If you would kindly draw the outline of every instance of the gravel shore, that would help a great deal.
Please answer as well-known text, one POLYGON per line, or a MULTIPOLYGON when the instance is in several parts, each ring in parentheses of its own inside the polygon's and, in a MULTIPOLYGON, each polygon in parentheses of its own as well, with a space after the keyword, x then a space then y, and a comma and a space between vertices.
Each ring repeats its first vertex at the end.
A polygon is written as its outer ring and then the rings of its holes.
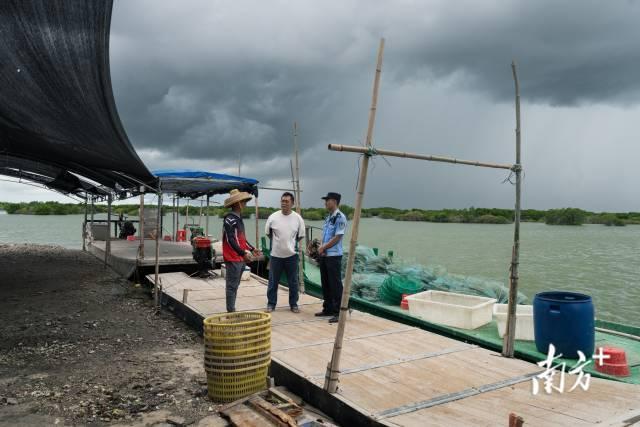
POLYGON ((216 414, 217 406, 206 397, 206 378, 202 361, 203 339, 169 313, 155 314, 147 291, 121 278, 88 253, 51 246, 0 244, 0 354, 0 425, 166 425, 167 420, 203 426, 227 425, 216 414))

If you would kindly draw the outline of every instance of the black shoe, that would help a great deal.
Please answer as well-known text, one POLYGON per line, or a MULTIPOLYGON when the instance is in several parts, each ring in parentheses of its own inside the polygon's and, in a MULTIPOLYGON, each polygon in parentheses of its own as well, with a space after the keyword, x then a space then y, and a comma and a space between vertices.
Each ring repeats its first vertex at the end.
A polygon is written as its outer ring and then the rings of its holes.
POLYGON ((323 310, 323 311, 316 313, 315 314, 316 317, 327 317, 335 315, 333 313, 327 312, 323 310))
POLYGON ((334 315, 334 316, 330 318, 328 322, 331 323, 337 323, 339 321, 339 317, 338 315, 334 315))

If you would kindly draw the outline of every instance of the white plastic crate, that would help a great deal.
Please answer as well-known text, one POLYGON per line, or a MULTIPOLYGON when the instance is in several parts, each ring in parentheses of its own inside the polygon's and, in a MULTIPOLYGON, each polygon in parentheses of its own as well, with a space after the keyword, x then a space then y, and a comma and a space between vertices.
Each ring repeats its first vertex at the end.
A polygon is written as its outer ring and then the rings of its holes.
MULTIPOLYGON (((245 268, 241 277, 242 282, 243 281, 248 281, 250 278, 251 270, 249 266, 245 266, 245 268)), ((222 263, 221 266, 221 276, 224 277, 226 276, 226 267, 224 263, 222 263)))
MULTIPOLYGON (((534 332, 533 309, 533 305, 516 305, 516 328, 515 339, 531 341, 535 340, 534 332)), ((506 332, 507 317, 508 309, 508 304, 496 304, 494 307, 494 315, 497 324, 499 337, 503 337, 506 332)))
POLYGON ((410 314, 420 317, 430 322, 465 329, 475 329, 488 323, 492 320, 493 309, 496 299, 439 291, 426 291, 420 293, 408 296, 409 308, 410 314))

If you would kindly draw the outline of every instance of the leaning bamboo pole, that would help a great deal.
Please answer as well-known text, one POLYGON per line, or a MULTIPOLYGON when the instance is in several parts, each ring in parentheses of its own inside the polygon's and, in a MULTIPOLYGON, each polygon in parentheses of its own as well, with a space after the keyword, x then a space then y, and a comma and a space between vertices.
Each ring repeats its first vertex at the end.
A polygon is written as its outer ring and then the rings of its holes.
POLYGON ((446 157, 426 155, 404 152, 374 148, 366 147, 341 145, 337 144, 329 144, 328 149, 334 151, 339 151, 374 155, 378 155, 413 159, 449 163, 475 166, 500 169, 515 170, 514 165, 493 163, 459 159, 446 157))
MULTIPOLYGON (((346 272, 339 316, 338 326, 331 360, 327 367, 324 386, 325 390, 334 394, 337 390, 341 355, 351 289, 352 276, 358 235, 362 204, 366 183, 369 160, 370 155, 364 155, 362 162, 362 166, 360 170, 353 221, 353 225, 349 249, 346 272)), ((369 115, 368 126, 365 145, 369 150, 372 146, 372 137, 376 114, 378 93, 382 63, 384 44, 384 37, 380 41, 373 90, 372 100, 369 115)))
POLYGON ((516 182, 516 192, 515 211, 514 240, 512 252, 512 258, 510 270, 510 277, 507 320, 506 331, 503 341, 502 355, 506 357, 513 357, 514 353, 514 345, 516 325, 516 318, 517 298, 519 275, 518 271, 519 263, 521 194, 521 133, 520 110, 520 90, 516 64, 514 60, 511 65, 515 88, 516 136, 516 162, 515 166, 516 182))
MULTIPOLYGON (((295 181, 294 185, 296 201, 296 213, 301 216, 300 182, 299 155, 297 136, 298 136, 297 129, 297 122, 294 122, 294 147, 295 169, 295 181)), ((304 294, 306 291, 304 280, 304 252, 303 248, 304 246, 302 240, 298 240, 298 274, 299 292, 304 294)))

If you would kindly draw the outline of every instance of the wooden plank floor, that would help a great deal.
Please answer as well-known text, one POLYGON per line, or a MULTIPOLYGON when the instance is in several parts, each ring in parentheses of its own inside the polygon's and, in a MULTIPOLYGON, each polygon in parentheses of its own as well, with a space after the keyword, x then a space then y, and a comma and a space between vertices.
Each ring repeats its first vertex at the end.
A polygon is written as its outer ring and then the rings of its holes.
MULTIPOLYGON (((192 255, 192 248, 190 242, 175 242, 160 240, 160 259, 161 265, 170 265, 195 264, 192 255)), ((111 240, 111 253, 112 257, 130 261, 135 265, 138 253, 139 241, 130 241, 118 239, 111 240)), ((140 261, 140 265, 155 265, 155 240, 149 239, 145 239, 144 250, 144 259, 140 261)), ((214 242, 213 245, 217 255, 216 262, 222 262, 222 242, 214 242)), ((94 240, 91 244, 104 253, 106 245, 105 241, 94 240)))
MULTIPOLYGON (((578 388, 571 392, 532 395, 530 376, 541 370, 538 366, 519 360, 502 358, 498 353, 354 310, 348 321, 342 355, 339 398, 387 425, 420 426, 427 425, 507 425, 509 413, 513 412, 524 418, 526 425, 586 425, 619 422, 640 412, 640 386, 592 378, 588 392, 578 388)), ((278 292, 278 309, 272 314, 272 358, 313 383, 322 386, 326 367, 331 355, 336 326, 314 316, 321 308, 321 301, 308 295, 302 295, 299 302, 302 312, 296 315, 289 310, 287 288, 281 287, 278 292)), ((161 274, 163 292, 181 302, 184 289, 190 289, 186 306, 204 317, 225 311, 224 278, 199 279, 191 278, 184 273, 161 274)), ((253 274, 250 280, 241 283, 236 305, 238 310, 263 310, 266 305, 266 281, 253 274)), ((567 383, 570 388, 576 379, 568 376, 567 383)))

